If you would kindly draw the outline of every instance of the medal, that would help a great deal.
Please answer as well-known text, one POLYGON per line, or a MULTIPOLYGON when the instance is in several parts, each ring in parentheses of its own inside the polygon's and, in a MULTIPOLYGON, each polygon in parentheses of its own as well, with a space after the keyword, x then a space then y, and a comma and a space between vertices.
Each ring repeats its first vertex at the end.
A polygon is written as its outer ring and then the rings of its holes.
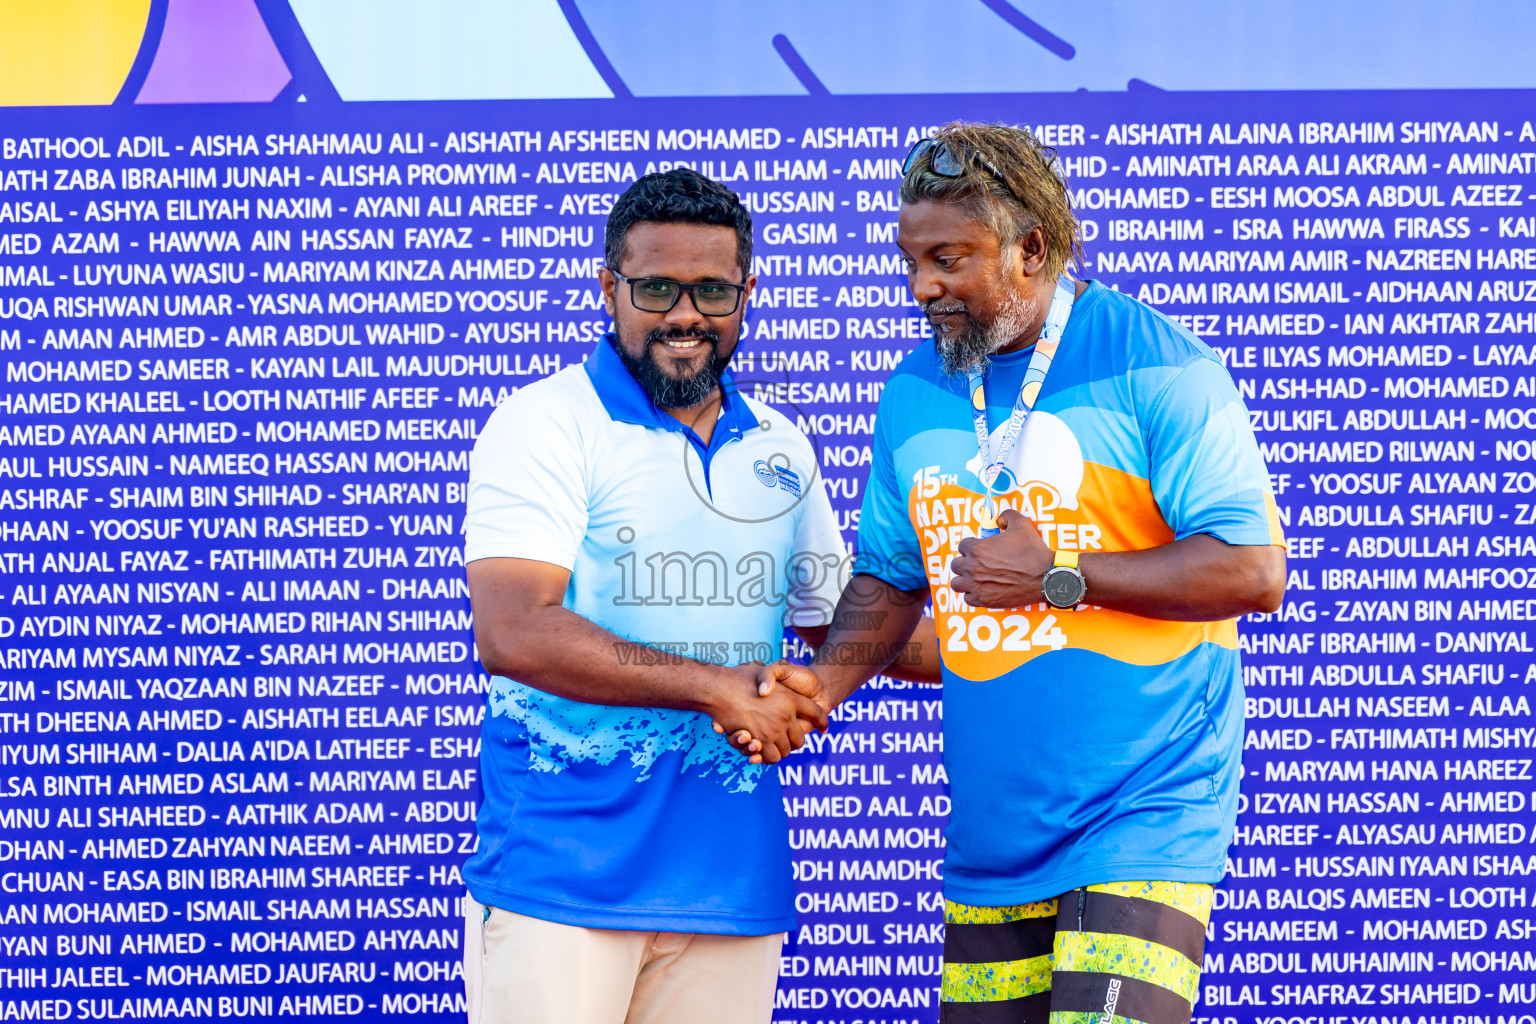
POLYGON ((997 503, 989 493, 980 499, 974 507, 975 515, 978 522, 978 536, 990 536, 999 532, 996 522, 998 511, 997 503))

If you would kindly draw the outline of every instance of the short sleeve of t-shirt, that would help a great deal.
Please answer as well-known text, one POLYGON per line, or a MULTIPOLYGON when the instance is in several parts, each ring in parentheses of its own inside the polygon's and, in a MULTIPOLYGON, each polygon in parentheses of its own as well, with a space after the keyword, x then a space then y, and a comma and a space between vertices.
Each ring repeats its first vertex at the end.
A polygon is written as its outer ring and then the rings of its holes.
POLYGON ((1155 500, 1177 539, 1206 533, 1233 545, 1283 544, 1270 487, 1268 472, 1250 425, 1247 411, 1226 369, 1213 359, 1200 357, 1183 366, 1156 395, 1145 423, 1151 485, 1155 500))
POLYGON ((791 626, 821 626, 830 624, 841 592, 846 564, 846 551, 826 489, 818 478, 813 484, 803 504, 794 542, 794 552, 790 566, 785 623, 791 626))
POLYGON ((861 510, 857 544, 856 571, 878 577, 900 590, 926 589, 929 581, 923 569, 921 550, 909 517, 907 493, 896 480, 892 420, 898 411, 890 395, 903 389, 902 377, 897 376, 883 393, 875 424, 871 469, 861 510))
POLYGON ((493 412, 472 452, 467 504, 465 562, 496 557, 529 558, 573 569, 588 522, 587 474, 574 411, 550 386, 522 388, 493 412))

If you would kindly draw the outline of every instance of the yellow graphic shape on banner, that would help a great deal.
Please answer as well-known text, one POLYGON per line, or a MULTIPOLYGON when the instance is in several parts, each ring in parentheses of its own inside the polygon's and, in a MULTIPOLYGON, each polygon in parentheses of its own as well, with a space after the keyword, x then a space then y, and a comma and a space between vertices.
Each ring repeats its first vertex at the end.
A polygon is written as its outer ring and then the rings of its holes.
POLYGON ((147 24, 151 0, 0 0, 0 106, 103 105, 113 103, 134 62, 147 24))

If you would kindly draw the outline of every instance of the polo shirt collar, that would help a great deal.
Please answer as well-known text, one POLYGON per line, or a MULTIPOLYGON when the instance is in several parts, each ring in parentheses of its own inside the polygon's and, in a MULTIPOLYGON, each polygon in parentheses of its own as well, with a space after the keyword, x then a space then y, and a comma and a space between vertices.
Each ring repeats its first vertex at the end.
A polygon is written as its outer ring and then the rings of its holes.
POLYGON ((608 332, 598 343, 584 365, 595 390, 611 420, 686 434, 707 465, 710 457, 728 442, 739 439, 748 431, 757 427, 758 423, 740 395, 728 369, 721 376, 722 403, 710 443, 706 446, 692 429, 657 406, 628 369, 614 348, 614 333, 608 332))

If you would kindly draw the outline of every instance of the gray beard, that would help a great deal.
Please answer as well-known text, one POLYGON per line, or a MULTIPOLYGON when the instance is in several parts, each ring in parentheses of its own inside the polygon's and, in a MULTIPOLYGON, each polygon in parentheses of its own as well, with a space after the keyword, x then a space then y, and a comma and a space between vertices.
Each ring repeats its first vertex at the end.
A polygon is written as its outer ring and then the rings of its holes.
POLYGON ((936 349, 940 357, 942 371, 949 376, 986 372, 992 354, 1023 334, 1035 317, 1038 309, 1038 300, 1021 292, 1011 292, 1004 299, 996 316, 988 321, 981 321, 970 314, 963 305, 954 304, 945 306, 930 304, 923 307, 934 327, 936 349), (963 314, 963 321, 953 329, 943 330, 934 318, 940 313, 957 312, 963 314))

